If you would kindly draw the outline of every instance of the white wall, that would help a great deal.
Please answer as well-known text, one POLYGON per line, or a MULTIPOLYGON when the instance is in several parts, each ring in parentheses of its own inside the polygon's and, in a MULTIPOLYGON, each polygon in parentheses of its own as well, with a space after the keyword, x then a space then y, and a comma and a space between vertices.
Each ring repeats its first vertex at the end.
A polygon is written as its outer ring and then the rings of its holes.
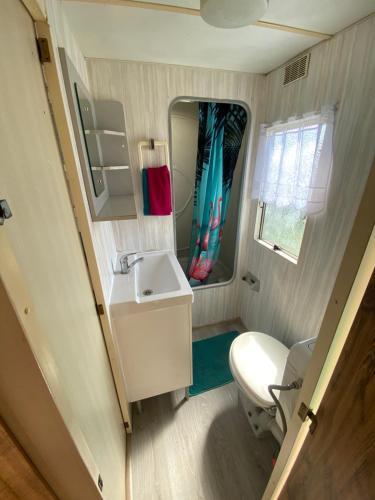
POLYGON ((252 124, 250 146, 252 157, 256 154, 251 145, 265 110, 267 122, 283 119, 295 114, 318 109, 326 103, 339 103, 335 137, 335 160, 333 172, 331 200, 326 214, 308 221, 300 259, 297 266, 286 261, 256 243, 253 238, 256 212, 256 204, 249 201, 250 185, 248 173, 246 178, 241 233, 241 248, 246 248, 246 255, 240 253, 238 278, 248 270, 261 279, 261 292, 254 293, 239 279, 231 286, 196 292, 193 313, 194 325, 204 324, 241 315, 248 328, 264 330, 290 344, 297 340, 314 335, 321 319, 369 169, 373 150, 370 123, 373 127, 373 100, 371 90, 373 75, 373 60, 370 56, 374 19, 373 17, 346 30, 332 39, 313 48, 309 76, 285 88, 281 86, 282 68, 267 76, 267 89, 262 83, 266 78, 256 75, 155 64, 90 59, 88 63, 90 83, 94 96, 122 100, 125 110, 139 217, 137 221, 112 222, 116 250, 144 250, 156 248, 173 248, 173 217, 145 219, 141 213, 139 168, 136 147, 138 140, 154 137, 160 139, 168 139, 168 108, 171 101, 178 96, 241 99, 248 103, 252 112, 252 124))
POLYGON ((86 63, 81 51, 71 30, 63 10, 63 4, 62 0, 43 0, 46 6, 48 23, 53 31, 55 44, 56 43, 57 47, 64 47, 86 87, 89 88, 89 84, 86 63))
MULTIPOLYGON (((88 77, 86 62, 71 31, 64 13, 62 0, 45 0, 46 4, 48 21, 51 27, 54 40, 55 47, 63 47, 66 52, 87 89, 90 90, 90 83, 88 77)), ((91 231, 95 249, 96 257, 99 265, 101 281, 105 296, 107 307, 109 303, 113 280, 113 274, 111 262, 112 257, 116 255, 116 249, 112 226, 110 222, 91 222, 91 231)), ((83 177, 79 171, 82 190, 85 192, 83 177)), ((91 221, 90 213, 87 201, 85 196, 86 205, 86 209, 89 216, 89 221, 91 221)), ((71 123, 71 136, 74 142, 74 135, 71 123)), ((78 152, 76 150, 76 157, 79 164, 78 152)), ((55 60, 59 60, 57 52, 55 60)), ((63 82, 61 73, 61 82, 63 82)))
POLYGON ((177 250, 179 254, 183 251, 189 248, 190 242, 193 213, 194 193, 197 154, 199 121, 198 114, 198 102, 176 102, 171 109, 171 138, 172 142, 171 153, 173 169, 173 191, 174 199, 176 240, 177 250), (181 211, 189 199, 191 198, 185 209, 181 211), (180 210, 179 216, 176 215, 176 210, 180 210))
MULTIPOLYGON (((101 323, 109 357, 112 361, 112 370, 116 384, 118 396, 121 402, 122 413, 124 420, 129 421, 130 417, 129 412, 130 408, 126 399, 126 390, 119 362, 117 341, 112 330, 109 310, 109 306, 114 276, 112 265, 112 261, 116 253, 113 228, 110 222, 92 222, 87 196, 85 196, 85 189, 82 168, 80 168, 80 161, 81 155, 78 148, 82 148, 82 143, 76 144, 73 122, 70 116, 69 99, 65 87, 59 52, 58 44, 63 45, 65 54, 70 62, 70 69, 89 85, 87 78, 86 63, 65 20, 61 0, 48 0, 49 21, 51 25, 51 35, 54 54, 63 103, 72 150, 66 152, 68 164, 67 168, 69 173, 69 163, 72 170, 73 181, 77 174, 80 189, 83 194, 82 200, 84 213, 77 214, 80 219, 83 240, 86 240, 85 247, 88 254, 89 265, 92 273, 91 278, 97 302, 104 305, 105 313, 101 318, 101 323), (61 37, 58 43, 57 33, 64 33, 61 37), (91 238, 92 244, 86 239, 91 238), (69 157, 72 152, 74 158, 69 157), (92 262, 95 257, 96 263, 92 262)), ((64 129, 61 134, 66 135, 64 129)))
MULTIPOLYGON (((95 98, 121 100, 124 106, 131 164, 135 187, 135 194, 138 217, 137 221, 113 221, 116 248, 120 251, 127 250, 174 249, 173 217, 144 217, 142 212, 140 168, 137 155, 137 141, 153 138, 160 140, 168 140, 168 117, 169 105, 176 97, 183 96, 244 101, 250 108, 252 115, 252 125, 249 144, 250 149, 253 138, 254 124, 259 123, 263 97, 265 77, 261 75, 159 64, 98 59, 87 59, 91 91, 95 98)), ((202 291, 196 291, 193 309, 193 325, 206 324, 239 316, 238 278, 229 286, 217 287, 202 291)), ((153 158, 145 159, 155 164, 160 160, 154 152, 153 158)), ((243 237, 245 225, 243 224, 240 230, 243 237)))
POLYGON ((375 16, 339 33, 333 39, 313 47, 308 77, 286 87, 282 87, 283 69, 274 71, 266 77, 266 121, 271 122, 309 111, 317 110, 324 104, 338 104, 334 136, 334 154, 332 180, 327 210, 324 215, 308 219, 298 265, 293 264, 254 241, 254 229, 257 203, 252 202, 248 216, 247 253, 242 265, 243 271, 249 270, 260 279, 260 293, 252 292, 245 283, 241 283, 241 316, 248 329, 264 331, 290 345, 297 341, 316 335, 323 316, 373 159, 375 151, 374 131, 375 127, 375 101, 374 97, 375 63, 374 53, 375 39, 375 16))

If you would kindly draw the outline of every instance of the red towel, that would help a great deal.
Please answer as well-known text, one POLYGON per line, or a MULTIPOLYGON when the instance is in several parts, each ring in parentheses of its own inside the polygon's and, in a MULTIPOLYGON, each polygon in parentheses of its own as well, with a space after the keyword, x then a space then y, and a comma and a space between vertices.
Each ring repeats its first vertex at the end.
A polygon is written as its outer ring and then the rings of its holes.
POLYGON ((159 167, 149 167, 147 170, 147 176, 149 197, 150 215, 169 215, 172 213, 171 190, 170 174, 167 165, 164 165, 159 167))

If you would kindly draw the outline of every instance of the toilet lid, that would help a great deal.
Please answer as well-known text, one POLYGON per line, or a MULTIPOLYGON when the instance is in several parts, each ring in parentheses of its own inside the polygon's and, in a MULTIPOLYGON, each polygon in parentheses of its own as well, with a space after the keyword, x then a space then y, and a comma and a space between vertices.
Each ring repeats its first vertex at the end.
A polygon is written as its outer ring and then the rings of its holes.
POLYGON ((257 332, 247 332, 238 336, 232 343, 229 356, 230 367, 233 375, 247 396, 251 399, 258 405, 262 407, 268 407, 275 404, 268 391, 268 386, 272 384, 281 384, 289 352, 289 349, 276 339, 263 333, 257 332))

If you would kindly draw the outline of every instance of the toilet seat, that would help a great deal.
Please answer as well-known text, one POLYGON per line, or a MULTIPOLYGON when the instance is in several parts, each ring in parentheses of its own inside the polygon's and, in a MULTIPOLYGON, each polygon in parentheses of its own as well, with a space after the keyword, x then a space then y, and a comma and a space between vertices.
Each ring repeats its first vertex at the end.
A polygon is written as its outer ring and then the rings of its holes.
POLYGON ((268 391, 268 386, 272 384, 281 384, 289 352, 289 349, 276 339, 270 336, 260 332, 247 332, 238 336, 232 343, 229 355, 229 362, 231 371, 233 376, 249 399, 251 399, 256 405, 265 408, 275 405, 268 391))

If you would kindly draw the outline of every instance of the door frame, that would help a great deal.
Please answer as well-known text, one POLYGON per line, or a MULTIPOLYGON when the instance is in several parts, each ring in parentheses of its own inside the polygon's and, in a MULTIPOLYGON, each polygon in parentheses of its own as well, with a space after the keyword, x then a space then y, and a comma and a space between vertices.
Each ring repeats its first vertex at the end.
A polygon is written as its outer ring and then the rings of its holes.
POLYGON ((79 174, 81 170, 70 115, 58 54, 58 48, 54 40, 53 33, 48 23, 46 15, 41 6, 42 0, 21 0, 34 22, 37 37, 45 38, 48 43, 50 55, 50 61, 42 63, 43 71, 46 84, 46 90, 56 131, 56 136, 61 152, 69 194, 82 244, 95 301, 109 359, 119 403, 126 431, 131 433, 132 427, 130 404, 127 399, 124 379, 120 362, 120 358, 115 340, 108 307, 106 302, 101 281, 99 268, 96 258, 91 227, 91 221, 89 209, 83 195, 84 190, 81 184, 79 174))

